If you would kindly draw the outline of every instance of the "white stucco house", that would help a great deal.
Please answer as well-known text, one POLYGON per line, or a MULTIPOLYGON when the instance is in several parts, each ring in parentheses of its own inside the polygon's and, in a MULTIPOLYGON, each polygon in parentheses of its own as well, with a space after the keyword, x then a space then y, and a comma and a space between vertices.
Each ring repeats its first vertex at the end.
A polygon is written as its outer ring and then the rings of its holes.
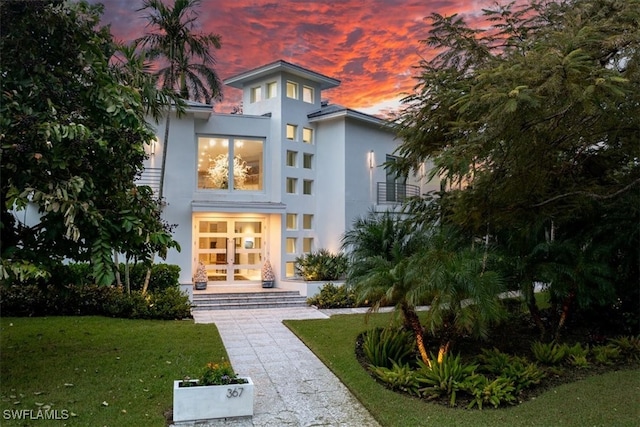
MULTIPOLYGON (((295 257, 323 248, 336 252, 340 249, 342 236, 356 217, 366 215, 371 209, 385 210, 393 207, 407 195, 421 194, 431 189, 415 178, 399 179, 388 173, 382 164, 391 159, 398 142, 388 124, 379 118, 321 100, 323 91, 340 86, 338 80, 281 60, 226 79, 223 83, 243 90, 243 112, 239 114, 216 114, 210 105, 190 104, 185 115, 171 118, 164 187, 164 220, 176 225, 174 236, 181 246, 181 252, 170 251, 166 262, 179 265, 181 269, 180 284, 190 284, 199 260, 206 265, 209 288, 228 285, 261 288, 261 265, 268 258, 276 274, 276 287, 295 289, 295 257)), ((164 121, 156 125, 158 141, 150 151, 142 181, 157 186, 164 148, 164 121)))

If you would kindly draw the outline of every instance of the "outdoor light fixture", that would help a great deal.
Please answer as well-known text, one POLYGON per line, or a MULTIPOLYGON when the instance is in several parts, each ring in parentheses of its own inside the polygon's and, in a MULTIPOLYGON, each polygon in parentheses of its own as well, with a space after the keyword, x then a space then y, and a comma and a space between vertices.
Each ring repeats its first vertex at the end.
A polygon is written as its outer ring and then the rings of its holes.
POLYGON ((157 139, 153 139, 150 144, 150 155, 155 155, 156 147, 157 143, 157 139))
POLYGON ((374 152, 372 149, 369 153, 368 157, 369 163, 369 168, 372 169, 374 168, 374 152))

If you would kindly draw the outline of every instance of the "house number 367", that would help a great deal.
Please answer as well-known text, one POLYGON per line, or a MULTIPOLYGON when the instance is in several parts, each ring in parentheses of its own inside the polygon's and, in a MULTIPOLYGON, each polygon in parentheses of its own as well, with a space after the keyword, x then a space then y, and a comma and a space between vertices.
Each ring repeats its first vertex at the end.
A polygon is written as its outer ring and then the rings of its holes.
POLYGON ((226 397, 229 398, 241 397, 243 391, 243 387, 235 387, 233 388, 228 388, 226 397))

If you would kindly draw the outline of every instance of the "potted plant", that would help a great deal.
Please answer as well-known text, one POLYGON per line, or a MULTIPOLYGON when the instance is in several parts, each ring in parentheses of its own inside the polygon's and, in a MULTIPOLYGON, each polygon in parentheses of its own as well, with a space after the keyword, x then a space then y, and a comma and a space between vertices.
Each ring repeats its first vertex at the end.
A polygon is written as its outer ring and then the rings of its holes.
POLYGON ((190 421, 253 415, 254 393, 254 385, 250 378, 238 376, 233 370, 229 362, 223 360, 219 363, 208 363, 199 379, 186 378, 174 381, 173 400, 173 422, 190 421))
POLYGON ((199 261, 196 273, 193 278, 196 290, 205 290, 207 287, 208 278, 205 265, 199 261))
POLYGON ((269 260, 266 259, 262 267, 262 288, 273 288, 275 280, 275 275, 269 260))

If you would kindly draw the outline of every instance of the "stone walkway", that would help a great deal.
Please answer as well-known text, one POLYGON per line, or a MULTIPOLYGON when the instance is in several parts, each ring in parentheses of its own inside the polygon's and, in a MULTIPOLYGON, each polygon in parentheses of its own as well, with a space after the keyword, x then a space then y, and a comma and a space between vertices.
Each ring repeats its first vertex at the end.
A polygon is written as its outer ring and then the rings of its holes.
MULTIPOLYGON (((193 423, 180 423, 175 426, 261 426, 317 426, 374 427, 379 425, 361 404, 326 366, 281 322, 285 319, 316 319, 329 318, 327 312, 306 308, 234 310, 193 312, 195 323, 215 323, 219 331, 235 371, 242 375, 250 376, 255 384, 254 416, 232 419, 193 423)), ((362 311, 354 309, 348 309, 350 313, 362 311)))

